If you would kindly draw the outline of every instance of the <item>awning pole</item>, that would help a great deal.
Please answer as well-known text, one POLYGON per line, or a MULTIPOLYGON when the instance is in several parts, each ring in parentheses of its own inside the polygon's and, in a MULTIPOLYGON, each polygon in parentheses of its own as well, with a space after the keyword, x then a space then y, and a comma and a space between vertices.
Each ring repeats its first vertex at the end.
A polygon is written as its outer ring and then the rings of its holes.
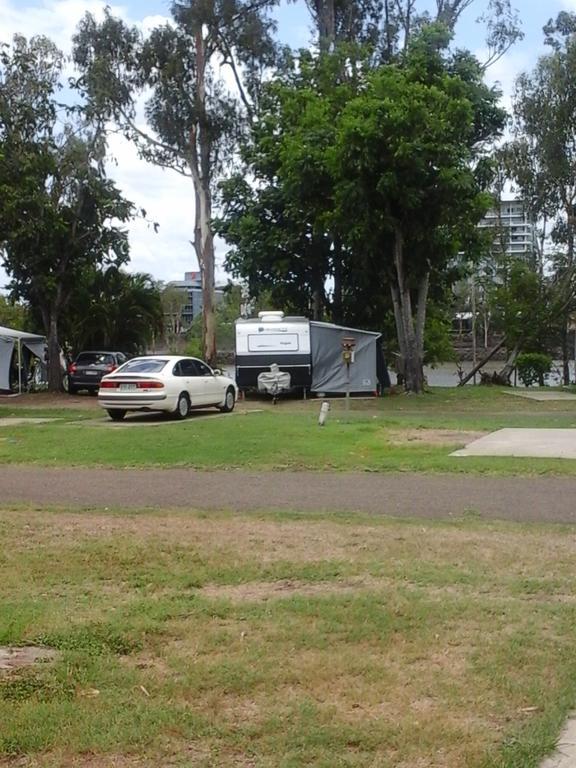
POLYGON ((22 394, 22 365, 21 340, 19 337, 17 344, 18 356, 17 354, 18 360, 18 372, 19 390, 19 394, 22 394))

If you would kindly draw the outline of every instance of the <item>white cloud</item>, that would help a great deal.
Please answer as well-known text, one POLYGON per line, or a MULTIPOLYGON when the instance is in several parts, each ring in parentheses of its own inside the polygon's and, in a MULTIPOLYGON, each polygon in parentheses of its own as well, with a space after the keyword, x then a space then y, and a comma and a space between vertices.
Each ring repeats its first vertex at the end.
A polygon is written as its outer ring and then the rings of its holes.
POLYGON ((121 136, 115 135, 110 138, 110 151, 116 162, 110 165, 108 171, 129 200, 146 211, 146 220, 140 218, 130 224, 131 258, 130 270, 150 272, 154 277, 165 280, 182 279, 184 271, 197 269, 197 262, 190 242, 193 238, 194 200, 192 181, 170 171, 161 169, 139 159, 136 147, 121 136), (158 232, 154 231, 153 222, 158 224, 158 232))
MULTIPOLYGON (((77 25, 86 12, 90 12, 97 16, 101 16, 107 3, 100 0, 44 0, 40 6, 28 6, 17 0, 0 0, 0 29, 2 29, 2 40, 7 41, 16 33, 21 33, 28 37, 35 35, 45 35, 49 37, 63 50, 68 51, 77 25)), ((127 13, 123 6, 110 3, 112 12, 126 19, 127 13)))

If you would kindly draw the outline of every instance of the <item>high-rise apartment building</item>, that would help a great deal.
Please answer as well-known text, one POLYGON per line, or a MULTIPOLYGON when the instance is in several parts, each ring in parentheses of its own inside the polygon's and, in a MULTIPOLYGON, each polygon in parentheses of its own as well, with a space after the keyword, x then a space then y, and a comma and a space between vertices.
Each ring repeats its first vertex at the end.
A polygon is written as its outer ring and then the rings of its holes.
MULTIPOLYGON (((182 292, 186 297, 186 302, 182 308, 178 321, 182 326, 181 331, 189 328, 194 318, 201 314, 203 309, 203 299, 200 272, 186 272, 182 281, 172 281, 167 284, 168 288, 175 289, 182 292)), ((224 288, 221 286, 215 286, 215 303, 217 304, 222 300, 224 293, 224 288)))
POLYGON ((523 200, 516 198, 501 200, 499 206, 489 211, 477 226, 484 228, 491 227, 494 231, 494 253, 503 253, 509 256, 528 259, 533 258, 537 249, 536 223, 529 213, 523 200))

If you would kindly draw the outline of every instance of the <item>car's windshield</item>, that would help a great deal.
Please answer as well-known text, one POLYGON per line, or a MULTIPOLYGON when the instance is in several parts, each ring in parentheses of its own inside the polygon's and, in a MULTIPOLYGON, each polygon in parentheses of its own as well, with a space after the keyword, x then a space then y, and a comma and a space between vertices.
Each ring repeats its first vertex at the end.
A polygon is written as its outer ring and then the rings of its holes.
POLYGON ((112 354, 96 352, 86 352, 78 355, 76 362, 77 365, 107 365, 114 364, 114 358, 112 354))
POLYGON ((139 359, 134 359, 127 362, 119 368, 117 372, 124 373, 156 373, 162 371, 168 361, 165 359, 151 359, 141 358, 139 359))

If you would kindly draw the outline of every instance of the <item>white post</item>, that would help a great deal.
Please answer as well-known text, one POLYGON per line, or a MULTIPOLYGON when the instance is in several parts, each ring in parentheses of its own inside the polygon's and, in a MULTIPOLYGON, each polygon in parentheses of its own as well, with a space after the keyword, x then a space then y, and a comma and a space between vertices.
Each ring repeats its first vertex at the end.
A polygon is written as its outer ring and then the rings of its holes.
POLYGON ((325 423, 328 417, 328 413, 330 409, 330 404, 328 401, 324 401, 321 406, 318 422, 319 426, 324 426, 325 423))

